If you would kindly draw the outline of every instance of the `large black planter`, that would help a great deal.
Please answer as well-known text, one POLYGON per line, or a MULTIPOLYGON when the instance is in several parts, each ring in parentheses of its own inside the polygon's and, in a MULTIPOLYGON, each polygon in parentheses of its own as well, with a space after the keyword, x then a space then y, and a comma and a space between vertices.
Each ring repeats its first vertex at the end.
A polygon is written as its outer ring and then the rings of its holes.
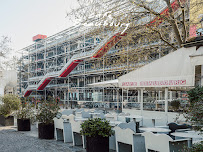
POLYGON ((0 115, 0 124, 3 126, 13 126, 14 124, 14 116, 11 116, 5 117, 2 115, 0 115))
POLYGON ((41 139, 53 139, 54 137, 54 124, 52 123, 48 124, 40 123, 38 125, 38 137, 41 139))
POLYGON ((109 137, 104 137, 100 136, 94 137, 90 137, 86 136, 86 151, 89 152, 109 152, 109 137))
POLYGON ((30 119, 17 119, 17 125, 18 131, 30 131, 31 130, 30 123, 30 119))

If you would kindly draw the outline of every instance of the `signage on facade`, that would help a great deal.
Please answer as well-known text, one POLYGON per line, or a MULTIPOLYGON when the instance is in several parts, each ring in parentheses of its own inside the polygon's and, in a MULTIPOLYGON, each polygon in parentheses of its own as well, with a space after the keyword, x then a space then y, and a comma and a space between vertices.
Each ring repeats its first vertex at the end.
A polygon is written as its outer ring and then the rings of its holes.
POLYGON ((148 80, 144 81, 130 82, 122 82, 122 86, 129 86, 134 87, 132 86, 138 87, 136 86, 143 87, 152 87, 156 86, 154 87, 159 86, 181 86, 186 85, 186 80, 184 79, 182 80, 157 80, 159 81, 154 80, 152 81, 148 80))

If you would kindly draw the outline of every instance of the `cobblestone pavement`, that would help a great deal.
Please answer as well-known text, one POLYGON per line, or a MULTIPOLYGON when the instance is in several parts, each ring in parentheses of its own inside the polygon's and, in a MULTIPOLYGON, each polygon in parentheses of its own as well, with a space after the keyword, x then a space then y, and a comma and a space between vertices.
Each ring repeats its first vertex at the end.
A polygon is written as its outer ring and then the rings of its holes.
POLYGON ((36 126, 32 125, 32 131, 26 132, 19 132, 15 126, 11 126, 5 127, 0 125, 0 152, 85 152, 85 150, 80 147, 72 146, 72 144, 68 143, 63 143, 63 141, 50 140, 46 140, 38 139, 37 129, 36 126))

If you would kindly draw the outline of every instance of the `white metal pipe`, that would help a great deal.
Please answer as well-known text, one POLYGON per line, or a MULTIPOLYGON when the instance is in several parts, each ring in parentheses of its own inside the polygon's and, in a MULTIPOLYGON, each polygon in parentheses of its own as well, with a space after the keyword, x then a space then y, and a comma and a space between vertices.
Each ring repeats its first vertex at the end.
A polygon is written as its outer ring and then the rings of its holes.
POLYGON ((141 99, 140 107, 141 109, 141 115, 143 115, 143 90, 145 89, 141 88, 141 97, 140 95, 141 99))
POLYGON ((168 88, 166 86, 165 91, 165 111, 167 122, 168 124, 168 88))
POLYGON ((123 95, 123 87, 122 90, 122 112, 123 110, 123 98, 124 100, 123 95))

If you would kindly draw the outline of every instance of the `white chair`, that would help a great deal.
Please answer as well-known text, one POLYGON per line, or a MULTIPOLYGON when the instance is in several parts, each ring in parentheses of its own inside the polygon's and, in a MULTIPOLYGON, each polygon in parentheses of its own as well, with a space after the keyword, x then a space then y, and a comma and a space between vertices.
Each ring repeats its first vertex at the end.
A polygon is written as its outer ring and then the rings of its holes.
POLYGON ((96 115, 94 113, 93 118, 99 118, 104 119, 105 117, 104 113, 100 113, 96 115))
POLYGON ((54 120, 55 132, 56 140, 64 140, 64 143, 68 142, 72 142, 72 131, 71 126, 69 119, 71 119, 71 118, 75 116, 72 115, 66 116, 66 119, 63 119, 62 117, 59 119, 55 117, 53 120, 54 120), (68 120, 68 116, 69 118, 68 120))
POLYGON ((123 129, 117 126, 113 129, 115 130, 116 144, 116 151, 119 152, 124 152, 128 151, 137 152, 143 152, 145 151, 145 147, 144 138, 140 133, 134 133, 136 132, 130 129, 131 128, 123 129), (131 146, 128 146, 129 145, 131 146))
POLYGON ((117 114, 106 114, 105 117, 106 120, 113 121, 117 121, 117 114))
POLYGON ((84 111, 84 109, 75 109, 75 112, 80 112, 84 111))
POLYGON ((135 122, 132 121, 128 123, 121 123, 117 126, 120 127, 122 129, 127 129, 128 128, 132 130, 136 133, 136 126, 135 122))
POLYGON ((148 150, 150 150, 162 152, 177 152, 183 148, 184 146, 188 146, 188 139, 180 140, 174 140, 169 136, 165 134, 155 134, 151 132, 145 132, 142 134, 145 138, 145 142, 146 152, 148 152, 148 150))
MULTIPOLYGON (((119 127, 123 129, 129 128, 136 132, 136 124, 134 122, 131 122, 127 123, 122 123, 118 124, 118 128, 119 127)), ((109 139, 109 148, 113 150, 116 150, 116 142, 115 135, 112 135, 109 139)))
POLYGON ((72 136, 73 146, 82 145, 83 145, 83 148, 85 148, 85 140, 84 136, 81 136, 80 134, 82 121, 75 121, 74 118, 74 117, 71 119, 70 120, 72 131, 72 136))
POLYGON ((74 110, 70 109, 66 109, 62 111, 61 114, 64 115, 70 116, 68 115, 73 114, 74 114, 74 110))
POLYGON ((94 113, 98 113, 98 115, 93 115, 93 118, 99 118, 104 119, 105 117, 104 111, 102 110, 95 110, 94 113))
POLYGON ((100 113, 100 114, 105 112, 102 110, 95 110, 94 113, 100 113))
POLYGON ((117 116, 117 120, 122 122, 125 123, 126 123, 126 117, 124 116, 129 116, 131 114, 127 113, 121 113, 117 116))
POLYGON ((85 112, 86 111, 82 111, 81 115, 82 113, 82 118, 90 118, 91 116, 89 111, 85 112))
POLYGON ((75 117, 80 118, 82 118, 82 111, 78 112, 75 112, 75 117))

